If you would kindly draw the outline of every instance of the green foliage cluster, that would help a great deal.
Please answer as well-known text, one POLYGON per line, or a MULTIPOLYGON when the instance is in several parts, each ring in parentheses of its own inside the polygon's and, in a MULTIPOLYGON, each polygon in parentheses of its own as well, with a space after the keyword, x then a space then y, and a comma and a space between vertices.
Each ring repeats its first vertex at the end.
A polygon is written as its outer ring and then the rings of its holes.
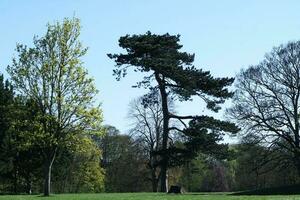
MULTIPOLYGON (((0 169, 0 174, 9 179, 3 191, 18 193, 23 192, 41 192, 41 185, 44 185, 43 192, 47 197, 51 191, 52 167, 58 157, 68 159, 70 164, 78 166, 66 171, 64 175, 71 174, 73 179, 65 182, 64 188, 69 188, 65 185, 73 185, 71 191, 84 192, 99 192, 103 190, 104 172, 100 165, 100 150, 93 143, 90 136, 102 134, 102 112, 100 106, 96 106, 95 97, 98 91, 95 87, 93 79, 88 76, 88 72, 83 66, 82 58, 88 50, 79 42, 80 28, 80 23, 78 19, 66 19, 61 23, 49 24, 45 36, 33 38, 33 48, 19 43, 16 49, 17 55, 13 59, 12 65, 7 67, 7 71, 12 81, 4 83, 3 76, 0 77, 0 98, 1 119, 0 142, 3 149, 1 158, 5 160, 4 169, 0 169)), ((67 167, 60 163, 56 164, 67 167)), ((58 166, 57 171, 61 170, 58 166)))
POLYGON ((124 135, 120 134, 118 130, 114 127, 110 126, 106 126, 106 131, 105 135, 100 138, 96 139, 97 143, 103 152, 102 157, 102 166, 105 170, 105 192, 132 192, 149 191, 151 188, 149 184, 151 182, 147 178, 149 173, 146 164, 146 158, 144 149, 133 138, 128 135, 124 135))
MULTIPOLYGON (((1 137, 0 143, 1 149, 0 160, 1 164, 0 173, 1 193, 36 193, 42 191, 43 159, 41 153, 41 146, 35 143, 40 134, 41 136, 37 112, 34 102, 23 97, 14 95, 13 88, 9 82, 4 80, 1 74, 1 84, 0 94, 5 95, 10 94, 10 100, 7 95, 5 98, 0 98, 7 101, 1 101, 0 106, 6 112, 1 112, 1 129, 0 133, 1 137)), ((104 172, 100 165, 101 151, 87 134, 81 134, 68 139, 68 143, 59 147, 63 149, 59 154, 55 163, 53 185, 55 192, 101 192, 104 188, 104 172)))

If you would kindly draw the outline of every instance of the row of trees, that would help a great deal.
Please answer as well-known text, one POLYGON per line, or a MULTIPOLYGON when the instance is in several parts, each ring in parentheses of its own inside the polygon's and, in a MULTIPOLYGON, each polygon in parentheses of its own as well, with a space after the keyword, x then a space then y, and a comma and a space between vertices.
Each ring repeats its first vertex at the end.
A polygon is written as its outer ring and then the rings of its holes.
MULTIPOLYGON (((172 185, 179 185, 183 187, 186 192, 196 192, 237 191, 253 189, 257 189, 295 184, 298 180, 296 168, 290 163, 281 163, 276 160, 269 159, 270 157, 281 156, 276 150, 272 150, 253 143, 246 138, 241 141, 241 144, 229 145, 229 148, 233 154, 231 158, 222 160, 200 153, 194 158, 178 166, 169 168, 168 173, 168 182, 172 185)), ((143 140, 134 133, 130 135, 126 134, 122 134, 114 127, 107 127, 107 131, 103 139, 99 140, 103 150, 103 166, 106 172, 105 181, 105 192, 145 192, 156 191, 160 186, 158 182, 160 168, 156 168, 156 177, 153 176, 153 168, 150 164, 150 156, 148 148, 148 142, 143 140)), ((173 141, 179 144, 183 141, 179 138, 173 138, 173 141)))
MULTIPOLYGON (((247 144, 252 144, 257 152, 257 156, 262 155, 258 160, 253 169, 258 177, 261 169, 280 169, 289 168, 294 176, 295 168, 300 171, 299 163, 300 141, 299 135, 300 62, 300 42, 292 42, 273 49, 271 53, 267 54, 264 60, 256 66, 252 66, 240 73, 236 82, 236 91, 233 101, 233 106, 226 112, 240 128, 229 122, 217 120, 208 116, 180 116, 168 107, 176 100, 183 101, 192 100, 192 96, 200 96, 207 104, 207 108, 216 112, 222 107, 218 106, 234 94, 225 89, 234 81, 229 78, 213 78, 209 73, 198 69, 193 66, 194 55, 179 51, 182 46, 179 43, 179 36, 163 35, 156 35, 148 32, 143 35, 128 35, 120 38, 119 45, 126 50, 126 54, 107 54, 110 58, 115 60, 116 66, 114 73, 118 80, 125 75, 130 67, 134 67, 135 71, 146 73, 142 81, 138 82, 136 87, 143 87, 151 90, 142 99, 140 104, 153 115, 153 104, 159 105, 161 118, 153 122, 154 127, 149 126, 147 112, 137 108, 138 112, 134 116, 140 124, 136 128, 137 132, 148 141, 151 163, 157 163, 160 168, 159 174, 161 191, 167 191, 167 172, 169 168, 180 166, 201 154, 222 160, 230 158, 228 146, 220 144, 223 132, 236 133, 241 127, 241 132, 245 137, 247 144), (161 137, 161 144, 153 142, 153 135, 161 137), (173 139, 174 135, 183 138, 176 143, 173 139), (158 144, 162 145, 158 150, 154 148, 158 144), (158 129, 157 123, 161 125, 158 129)), ((157 180, 154 175, 152 180, 157 180)), ((153 186, 158 185, 153 181, 153 186)), ((292 180, 297 180, 298 176, 292 180)))
POLYGON ((282 167, 291 171, 286 173, 286 183, 295 183, 298 179, 294 177, 295 171, 300 171, 299 105, 300 89, 300 42, 292 42, 274 49, 261 63, 241 72, 237 79, 235 94, 228 90, 235 78, 217 78, 193 65, 194 55, 181 51, 180 35, 158 35, 148 32, 142 35, 125 35, 118 40, 125 53, 107 55, 115 62, 114 76, 119 80, 126 75, 130 68, 145 75, 134 87, 149 89, 148 93, 131 103, 129 115, 133 123, 129 135, 121 135, 115 127, 102 127, 102 110, 95 102, 96 90, 93 79, 89 77, 81 59, 88 50, 79 42, 80 28, 79 19, 73 18, 48 26, 46 34, 42 37, 34 37, 32 48, 18 43, 16 50, 16 56, 7 70, 11 81, 6 81, 0 76, 0 160, 2 164, 0 170, 2 191, 34 191, 41 191, 41 182, 44 182, 43 192, 46 197, 50 194, 51 178, 56 192, 104 191, 142 191, 167 192, 169 181, 175 184, 181 184, 189 191, 226 191, 236 189, 257 188, 276 185, 278 180, 275 169, 282 167), (193 100, 194 96, 202 99, 209 111, 218 112, 225 101, 233 97, 233 106, 226 112, 238 126, 228 121, 224 121, 205 115, 181 115, 176 112, 175 105, 180 102, 193 100), (225 133, 235 134, 239 131, 244 137, 240 145, 230 146, 221 142, 225 133), (243 178, 248 173, 253 175, 252 179, 243 178), (52 165, 56 167, 52 175, 52 165), (255 184, 248 182, 255 179, 255 184), (269 181, 270 176, 274 182, 269 181))
MULTIPOLYGON (((117 67, 114 72, 118 80, 125 74, 128 67, 135 67, 136 71, 149 72, 137 86, 149 88, 150 92, 142 97, 136 104, 136 112, 132 112, 138 122, 138 126, 134 127, 133 132, 143 143, 147 157, 147 166, 151 169, 152 189, 157 192, 158 182, 160 178, 160 191, 167 192, 168 168, 179 166, 196 156, 198 151, 214 156, 225 158, 228 153, 228 146, 218 143, 222 138, 224 132, 238 132, 234 124, 205 116, 181 116, 172 111, 172 102, 177 100, 184 101, 192 100, 192 96, 200 96, 207 104, 207 108, 217 112, 226 99, 231 97, 233 93, 229 92, 226 87, 233 82, 233 78, 213 78, 210 73, 200 70, 193 66, 194 55, 178 51, 183 47, 179 43, 179 36, 166 35, 156 35, 149 32, 144 35, 125 36, 120 38, 120 46, 126 49, 127 54, 109 54, 108 56, 116 61, 117 67), (153 115, 154 124, 149 127, 148 116, 143 115, 138 107, 153 115), (180 142, 173 141, 173 137, 181 137, 180 142), (152 81, 157 84, 152 85, 152 81)), ((25 119, 18 120, 16 124, 7 124, 8 129, 17 128, 12 131, 24 140, 26 150, 38 152, 38 155, 28 154, 39 161, 44 175, 44 195, 49 196, 50 190, 52 165, 61 153, 73 148, 74 144, 90 139, 92 135, 101 134, 102 129, 101 124, 102 119, 101 110, 94 102, 94 98, 97 92, 92 79, 88 77, 87 71, 83 68, 81 58, 87 52, 78 39, 80 32, 79 19, 66 19, 60 24, 49 25, 45 37, 34 37, 34 47, 18 44, 16 49, 17 55, 13 60, 12 66, 8 66, 7 71, 11 79, 11 84, 16 92, 13 96, 22 100, 24 109, 18 109, 25 119)), ((11 121, 16 120, 14 113, 11 121)), ((108 163, 103 162, 104 166, 108 163)))

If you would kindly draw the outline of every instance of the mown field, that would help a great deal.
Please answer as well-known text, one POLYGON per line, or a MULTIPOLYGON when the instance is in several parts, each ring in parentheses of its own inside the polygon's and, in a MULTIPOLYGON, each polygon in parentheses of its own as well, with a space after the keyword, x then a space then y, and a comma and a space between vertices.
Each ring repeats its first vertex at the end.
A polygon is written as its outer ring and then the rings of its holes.
POLYGON ((226 194, 212 194, 198 193, 194 193, 179 195, 156 194, 150 193, 113 193, 111 194, 65 194, 53 195, 49 197, 44 197, 36 195, 6 195, 0 196, 0 200, 59 200, 296 200, 300 199, 300 195, 287 195, 265 196, 234 196, 226 194))

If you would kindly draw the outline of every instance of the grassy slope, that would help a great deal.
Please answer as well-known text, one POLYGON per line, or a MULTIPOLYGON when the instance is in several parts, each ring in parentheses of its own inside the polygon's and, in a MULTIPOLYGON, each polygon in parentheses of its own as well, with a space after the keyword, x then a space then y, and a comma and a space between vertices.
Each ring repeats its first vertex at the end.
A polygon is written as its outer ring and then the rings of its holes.
POLYGON ((296 200, 300 200, 300 196, 234 196, 222 194, 194 194, 174 195, 143 193, 123 193, 121 194, 115 193, 113 194, 70 194, 54 195, 50 197, 43 197, 32 195, 33 196, 20 195, 12 196, 14 195, 6 196, 0 196, 0 200, 296 200))

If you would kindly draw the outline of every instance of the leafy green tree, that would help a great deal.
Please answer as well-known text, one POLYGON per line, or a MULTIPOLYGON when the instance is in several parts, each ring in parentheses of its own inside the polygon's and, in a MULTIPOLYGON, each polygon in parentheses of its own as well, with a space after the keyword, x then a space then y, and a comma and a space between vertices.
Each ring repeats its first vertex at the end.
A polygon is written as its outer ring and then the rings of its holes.
POLYGON ((64 151, 59 154, 57 158, 55 163, 55 167, 53 173, 54 178, 53 183, 53 188, 58 192, 63 193, 67 192, 71 193, 86 192, 100 192, 104 190, 104 177, 105 173, 100 163, 101 151, 90 137, 86 135, 78 135, 64 151))
MULTIPOLYGON (((1 181, 3 185, 3 186, 5 190, 6 185, 10 185, 4 183, 8 180, 15 180, 15 177, 13 175, 13 152, 14 147, 12 144, 13 139, 12 137, 12 133, 10 128, 13 122, 11 117, 11 113, 14 101, 14 94, 13 89, 10 83, 6 80, 5 80, 3 75, 1 73, 0 78, 0 163, 1 181)), ((16 184, 14 184, 13 189, 16 193, 16 184)))
POLYGON ((0 142, 0 164, 1 162, 0 174, 2 186, 4 186, 3 191, 16 193, 25 191, 30 194, 31 190, 31 182, 35 175, 32 168, 37 166, 39 158, 38 150, 30 144, 30 142, 25 135, 29 132, 33 132, 35 128, 34 123, 34 108, 31 102, 19 96, 15 96, 12 85, 8 81, 4 81, 3 74, 0 77, 0 124, 1 124, 0 133, 1 137, 0 142))
POLYGON ((192 100, 192 96, 197 96, 206 102, 208 109, 216 112, 221 109, 220 104, 233 95, 226 87, 231 85, 234 80, 233 78, 213 78, 209 71, 204 71, 193 66, 194 55, 179 51, 183 47, 179 43, 180 35, 172 35, 166 34, 162 35, 158 35, 147 32, 146 34, 140 35, 127 35, 119 39, 119 46, 125 49, 127 53, 113 54, 108 54, 108 57, 114 60, 116 64, 116 68, 114 70, 114 74, 118 80, 125 76, 129 68, 134 68, 134 71, 142 72, 146 74, 141 81, 137 83, 136 87, 142 87, 150 89, 148 101, 151 101, 151 94, 155 94, 155 91, 159 91, 161 98, 161 105, 163 113, 162 150, 160 152, 162 158, 161 163, 161 192, 167 191, 167 171, 171 157, 176 158, 179 154, 190 155, 191 151, 197 150, 196 146, 203 145, 203 141, 216 144, 220 140, 219 133, 225 131, 232 132, 236 132, 237 128, 232 124, 220 121, 208 116, 181 116, 170 112, 168 102, 168 97, 182 101, 192 100), (185 149, 169 148, 169 133, 172 129, 189 136, 188 144, 185 149), (170 125, 170 120, 177 120, 183 123, 183 128, 177 127, 170 125), (191 120, 188 126, 185 120, 191 120), (204 136, 207 139, 203 140, 204 136), (214 130, 213 132, 208 130, 214 130), (170 155, 175 154, 175 156, 170 155))
POLYGON ((185 190, 189 192, 194 192, 198 191, 199 192, 204 178, 204 174, 207 174, 205 168, 206 167, 204 159, 200 159, 200 157, 198 157, 194 159, 185 163, 182 167, 182 173, 180 177, 180 182, 185 190))
POLYGON ((128 135, 122 134, 119 133, 118 129, 112 126, 106 126, 106 133, 100 138, 93 138, 100 147, 103 153, 102 156, 102 165, 105 170, 105 192, 134 192, 149 191, 150 185, 150 181, 146 178, 149 176, 149 172, 146 166, 147 158, 144 150, 133 138, 128 135))
POLYGON ((37 116, 39 125, 39 130, 34 133, 31 137, 41 150, 44 168, 44 196, 50 195, 51 171, 53 162, 59 149, 65 145, 74 135, 85 132, 99 131, 100 124, 102 120, 101 111, 99 107, 94 105, 94 98, 97 92, 92 79, 88 77, 87 72, 82 65, 81 57, 85 55, 87 51, 78 39, 80 34, 80 24, 78 19, 74 18, 72 19, 66 19, 61 23, 57 23, 53 25, 49 25, 45 36, 39 38, 35 37, 33 43, 34 47, 28 47, 24 45, 18 44, 16 49, 17 53, 17 57, 13 59, 12 65, 7 68, 9 74, 10 74, 13 85, 20 94, 25 97, 33 100, 36 104, 38 109, 37 116))
POLYGON ((9 118, 9 114, 10 114, 9 110, 14 101, 14 93, 13 88, 11 84, 8 80, 4 80, 4 77, 1 73, 0 78, 0 138, 2 142, 3 140, 3 138, 8 130, 10 126, 9 122, 10 122, 9 118))
MULTIPOLYGON (((3 145, 7 136, 9 132, 9 129, 12 123, 11 114, 11 109, 13 105, 14 101, 14 93, 12 85, 6 80, 4 80, 4 77, 1 73, 0 78, 0 140, 1 144, 0 148, 3 148, 3 145)), ((1 152, 3 152, 3 149, 2 150, 1 152)))
POLYGON ((236 184, 233 189, 240 191, 243 190, 258 189, 276 187, 296 184, 299 179, 297 175, 297 169, 289 159, 290 155, 286 152, 278 151, 276 146, 270 148, 259 144, 249 143, 248 138, 247 140, 243 139, 240 144, 235 145, 235 149, 237 156, 235 160, 235 180, 236 184))

